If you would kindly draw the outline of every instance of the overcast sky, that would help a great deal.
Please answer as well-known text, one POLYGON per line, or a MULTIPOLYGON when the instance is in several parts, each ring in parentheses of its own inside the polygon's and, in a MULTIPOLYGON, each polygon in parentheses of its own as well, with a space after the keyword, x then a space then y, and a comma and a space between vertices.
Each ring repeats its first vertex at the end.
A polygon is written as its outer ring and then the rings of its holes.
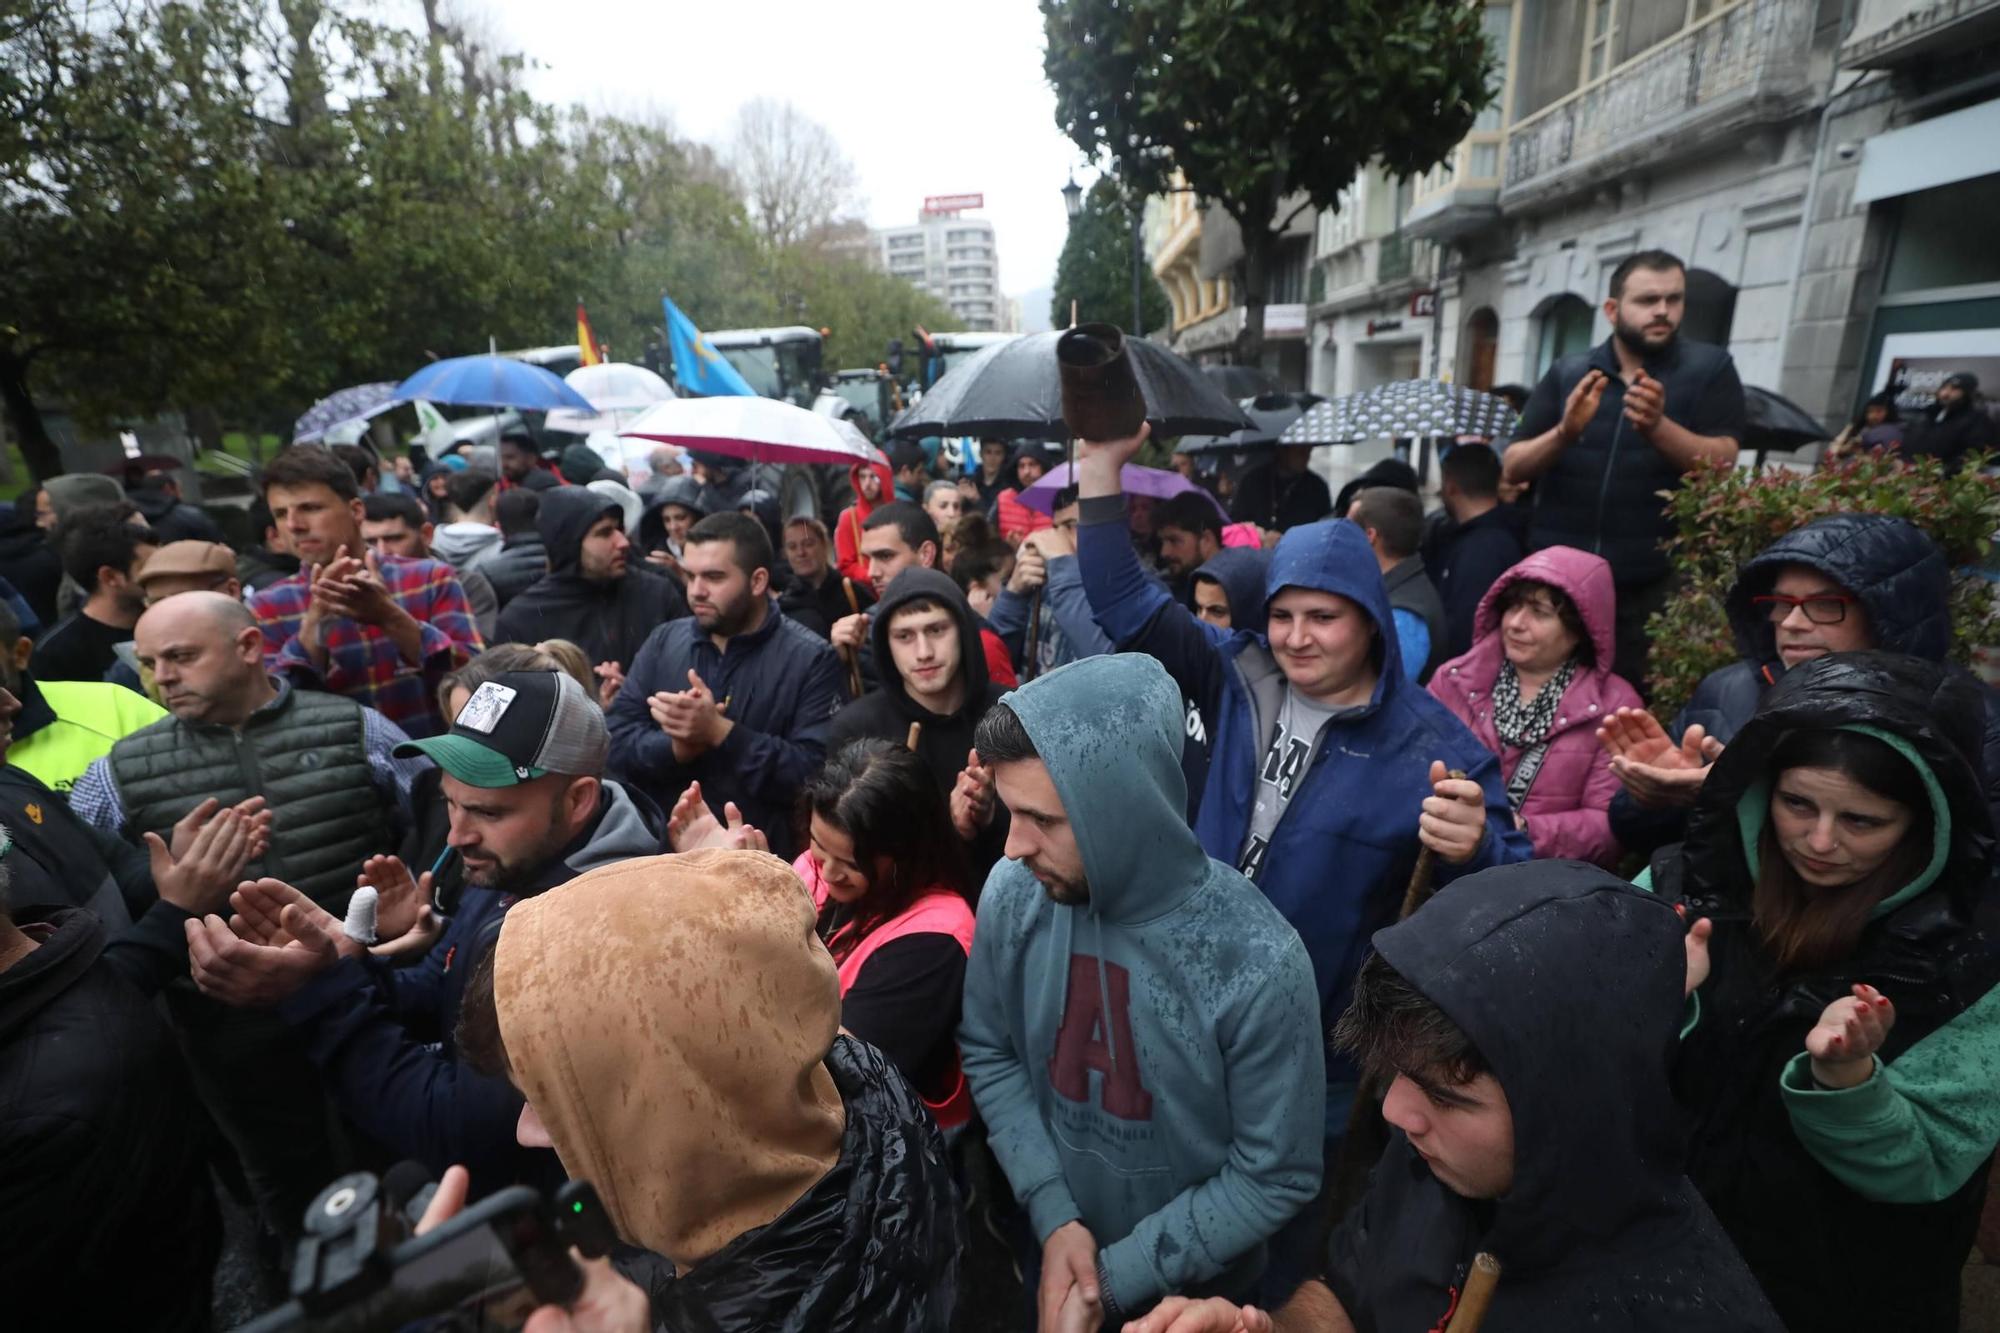
POLYGON ((529 74, 529 88, 545 100, 615 113, 664 112, 684 136, 722 145, 739 104, 761 95, 789 101, 830 129, 857 170, 857 187, 872 226, 912 223, 927 194, 984 193, 986 217, 996 226, 1003 290, 1011 296, 1050 285, 1067 224, 1059 188, 1081 157, 1053 122, 1054 97, 1043 77, 1041 16, 1034 0, 831 0, 741 0, 737 3, 693 3, 683 0, 459 0, 462 10, 484 11, 499 40, 542 63, 529 74))

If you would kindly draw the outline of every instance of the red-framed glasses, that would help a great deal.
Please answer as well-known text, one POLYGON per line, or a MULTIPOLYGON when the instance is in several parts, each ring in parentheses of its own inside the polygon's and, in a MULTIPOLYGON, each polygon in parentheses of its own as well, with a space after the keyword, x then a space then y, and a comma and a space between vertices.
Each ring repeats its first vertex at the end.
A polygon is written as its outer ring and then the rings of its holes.
POLYGON ((1798 597, 1772 593, 1751 597, 1752 604, 1763 609, 1773 622, 1783 621, 1794 608, 1802 609, 1809 622, 1824 625, 1841 623, 1845 618, 1848 605, 1858 604, 1859 599, 1851 594, 1819 594, 1803 597, 1798 597))

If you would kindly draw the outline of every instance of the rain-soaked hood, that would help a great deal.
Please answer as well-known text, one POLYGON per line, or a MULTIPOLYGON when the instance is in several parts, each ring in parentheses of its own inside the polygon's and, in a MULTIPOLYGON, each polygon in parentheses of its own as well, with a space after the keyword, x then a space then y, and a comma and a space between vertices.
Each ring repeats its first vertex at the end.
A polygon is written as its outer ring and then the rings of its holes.
POLYGON ((1776 654, 1774 627, 1768 616, 1753 606, 1751 598, 1769 593, 1785 565, 1810 567, 1859 598, 1867 615, 1874 647, 1941 662, 1950 648, 1950 567, 1943 553, 1919 528, 1904 519, 1874 514, 1843 513, 1820 518, 1784 535, 1744 564, 1726 599, 1726 609, 1739 652, 1753 664, 1770 666, 1773 678, 1785 669, 1776 654))
POLYGON ((1683 895, 1696 898, 1718 896, 1746 905, 1756 872, 1758 838, 1768 811, 1772 753, 1793 730, 1849 729, 1872 735, 1898 751, 1916 767, 1931 798, 1935 853, 1919 876, 1876 907, 1879 917, 1935 885, 1960 895, 1983 889, 1994 846, 1992 819, 1980 775, 1985 707, 1977 685, 1955 668, 1891 652, 1833 654, 1801 664, 1780 679, 1714 764, 1691 816, 1684 848, 1683 895))
POLYGON ((1220 586, 1231 610, 1231 629, 1261 634, 1266 630, 1266 577, 1271 557, 1263 550, 1244 547, 1231 547, 1221 551, 1196 570, 1194 578, 1211 580, 1220 586))
POLYGON ((565 486, 542 491, 537 518, 537 526, 548 557, 550 574, 576 576, 579 572, 582 541, 593 524, 606 515, 617 516, 622 524, 623 511, 618 500, 579 486, 565 486))
POLYGON ((1272 555, 1266 576, 1266 613, 1270 599, 1289 586, 1340 594, 1359 605, 1376 627, 1374 656, 1380 677, 1373 703, 1378 706, 1400 687, 1404 677, 1396 634, 1380 632, 1383 625, 1393 625, 1392 612, 1379 565, 1362 529, 1347 520, 1328 519, 1293 527, 1282 535, 1272 555))
POLYGON ((1611 566, 1602 557, 1569 547, 1551 547, 1531 554, 1502 574, 1482 597, 1475 613, 1474 630, 1475 643, 1500 629, 1499 599, 1511 584, 1526 581, 1541 583, 1562 591, 1577 608, 1594 651, 1596 664, 1608 670, 1616 657, 1615 622, 1615 588, 1611 566))
POLYGON ((746 1232, 776 1220, 836 1166, 845 1128, 842 1098, 825 1062, 840 1022, 836 966, 815 934, 815 910, 786 863, 761 852, 704 851, 627 860, 597 869, 514 905, 500 929, 493 968, 496 1009, 510 1070, 548 1129, 565 1171, 594 1185, 619 1236, 687 1267, 700 1264, 746 1232))
POLYGON ((1493 1252, 1506 1270, 1551 1267, 1575 1250, 1603 1241, 1642 1217, 1679 1206, 1682 1132, 1668 1077, 1684 1007, 1684 930, 1671 905, 1597 868, 1573 862, 1535 861, 1489 869, 1452 882, 1409 919, 1374 934, 1375 948, 1390 966, 1447 1014, 1472 1040, 1506 1093, 1512 1113, 1516 1168, 1513 1186, 1494 1206, 1493 1225, 1479 1247, 1493 1252))
POLYGON ((1210 874, 1210 862, 1185 820, 1186 788, 1180 757, 1185 718, 1180 689, 1155 658, 1140 654, 1114 654, 1088 658, 1063 666, 1001 697, 1020 719, 1057 788, 1078 843, 1091 893, 1090 911, 1108 924, 1132 925, 1164 915, 1185 901, 1210 874))

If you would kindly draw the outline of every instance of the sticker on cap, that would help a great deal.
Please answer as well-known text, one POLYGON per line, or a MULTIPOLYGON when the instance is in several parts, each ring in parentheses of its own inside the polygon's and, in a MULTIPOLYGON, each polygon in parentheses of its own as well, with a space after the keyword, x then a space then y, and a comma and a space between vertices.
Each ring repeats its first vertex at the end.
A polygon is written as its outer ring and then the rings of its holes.
POLYGON ((479 686, 457 716, 455 726, 488 734, 492 733, 518 694, 514 688, 488 681, 479 686))

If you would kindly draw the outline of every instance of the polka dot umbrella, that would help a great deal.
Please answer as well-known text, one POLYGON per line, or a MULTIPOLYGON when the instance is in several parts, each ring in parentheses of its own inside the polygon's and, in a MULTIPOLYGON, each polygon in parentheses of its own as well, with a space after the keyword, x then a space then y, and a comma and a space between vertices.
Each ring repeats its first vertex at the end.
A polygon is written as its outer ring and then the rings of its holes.
POLYGON ((1463 386, 1434 380, 1417 379, 1392 382, 1314 405, 1282 432, 1280 444, 1336 444, 1383 437, 1421 437, 1475 435, 1502 439, 1513 431, 1517 415, 1502 398, 1463 386))

